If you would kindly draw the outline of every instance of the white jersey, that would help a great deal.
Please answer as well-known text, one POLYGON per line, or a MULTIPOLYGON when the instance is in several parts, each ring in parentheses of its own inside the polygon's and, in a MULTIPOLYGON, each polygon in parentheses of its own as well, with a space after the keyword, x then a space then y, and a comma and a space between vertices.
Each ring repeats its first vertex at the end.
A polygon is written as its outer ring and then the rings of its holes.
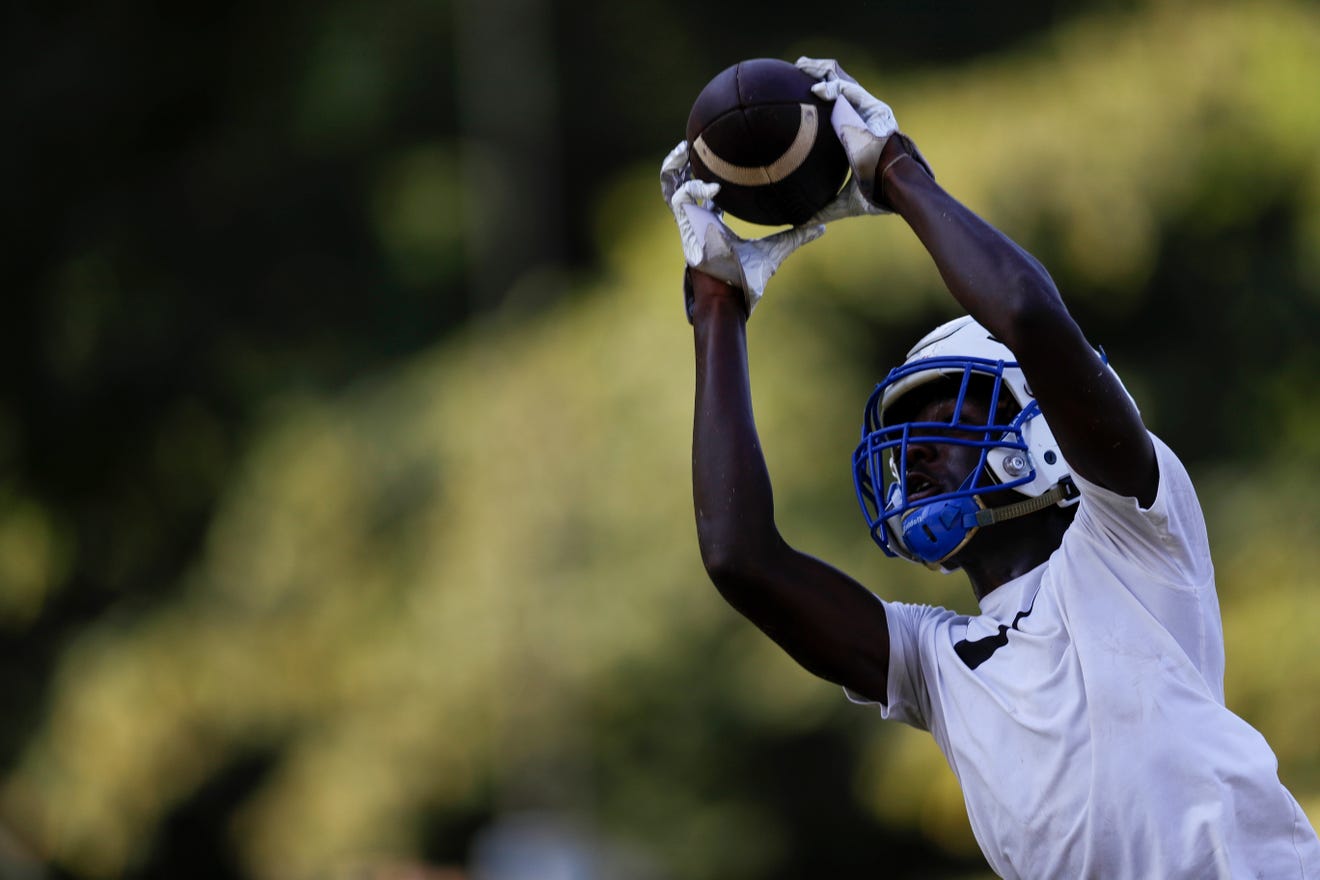
POLYGON ((1203 517, 1186 471, 1166 445, 1155 439, 1161 484, 1151 509, 1079 479, 1082 501, 1061 545, 1045 564, 987 594, 976 618, 929 606, 885 603, 891 643, 887 702, 881 713, 932 733, 960 782, 973 831, 992 868, 1004 878, 1271 878, 1320 878, 1320 842, 1296 801, 1277 779, 1277 760, 1262 735, 1224 706, 1222 631, 1203 517))

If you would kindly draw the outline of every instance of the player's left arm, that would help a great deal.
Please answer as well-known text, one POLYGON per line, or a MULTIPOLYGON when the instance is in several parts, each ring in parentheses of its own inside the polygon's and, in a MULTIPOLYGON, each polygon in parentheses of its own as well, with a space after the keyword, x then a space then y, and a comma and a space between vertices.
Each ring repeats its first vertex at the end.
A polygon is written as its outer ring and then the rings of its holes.
POLYGON ((1049 274, 1034 257, 950 195, 932 178, 924 164, 909 156, 910 143, 890 137, 878 161, 874 198, 903 217, 929 251, 953 297, 976 319, 1014 352, 1065 456, 1074 472, 1091 482, 1149 505, 1154 501, 1159 478, 1155 449, 1136 407, 1116 375, 1104 363, 1069 312, 1049 274))
POLYGON ((1035 258, 947 193, 935 180, 930 165, 898 126, 891 108, 866 90, 833 59, 801 58, 796 66, 820 80, 812 92, 835 104, 830 119, 850 161, 852 190, 816 218, 821 222, 859 214, 892 211, 903 216, 932 256, 950 292, 968 312, 1014 352, 1073 471, 1093 483, 1138 500, 1146 507, 1153 502, 1159 484, 1155 450, 1138 412, 1116 375, 1105 366, 1066 308, 1052 279, 1035 258))

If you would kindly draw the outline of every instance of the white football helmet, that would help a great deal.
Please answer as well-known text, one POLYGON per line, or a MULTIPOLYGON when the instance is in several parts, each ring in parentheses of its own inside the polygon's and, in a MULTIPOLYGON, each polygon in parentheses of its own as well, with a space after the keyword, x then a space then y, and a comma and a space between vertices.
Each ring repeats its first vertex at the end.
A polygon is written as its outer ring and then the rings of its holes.
POLYGON ((1079 499, 1069 467, 1012 352, 968 315, 946 323, 925 336, 874 391, 866 404, 861 440, 853 455, 853 470, 858 499, 872 537, 886 553, 947 571, 942 564, 964 547, 979 528, 1055 505, 1070 506, 1079 499), (905 463, 910 443, 967 445, 980 450, 977 464, 959 489, 909 501, 905 463), (894 405, 917 389, 943 379, 958 402, 950 422, 922 422, 896 420, 894 405), (975 382, 977 395, 989 391, 987 424, 965 422, 961 403, 975 382), (1016 406, 1003 408, 1006 394, 1016 406))

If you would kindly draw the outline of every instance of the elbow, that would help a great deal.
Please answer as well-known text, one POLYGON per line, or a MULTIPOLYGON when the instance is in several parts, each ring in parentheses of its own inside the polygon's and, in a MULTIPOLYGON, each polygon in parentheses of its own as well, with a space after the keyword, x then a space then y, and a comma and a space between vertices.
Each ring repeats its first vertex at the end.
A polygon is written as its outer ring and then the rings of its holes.
POLYGON ((752 552, 737 541, 723 541, 709 535, 699 535, 699 541, 702 563, 708 575, 718 588, 745 580, 753 562, 752 552))
POLYGON ((758 582, 758 573, 764 570, 773 554, 773 548, 780 545, 777 534, 758 536, 718 529, 699 525, 698 534, 702 563, 708 575, 721 594, 736 604, 735 597, 746 589, 748 585, 758 582))
POLYGON ((758 622, 762 616, 766 595, 762 566, 751 556, 735 549, 719 547, 712 548, 702 545, 702 562, 710 580, 721 597, 736 611, 754 622, 758 622))

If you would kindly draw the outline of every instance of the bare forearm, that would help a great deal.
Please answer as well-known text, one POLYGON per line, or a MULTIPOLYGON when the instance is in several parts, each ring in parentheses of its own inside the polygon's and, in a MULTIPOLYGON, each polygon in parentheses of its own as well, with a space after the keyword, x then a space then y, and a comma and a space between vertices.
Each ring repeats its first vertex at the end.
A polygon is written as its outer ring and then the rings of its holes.
POLYGON ((911 227, 933 259, 949 291, 959 303, 983 325, 1012 348, 1026 325, 1041 320, 1069 320, 1056 286, 1043 266, 1030 254, 946 192, 911 157, 899 158, 897 147, 881 157, 880 167, 885 170, 878 184, 884 199, 911 227))
POLYGON ((1034 257, 948 194, 892 139, 880 161, 879 196, 908 223, 932 257, 952 296, 983 326, 1013 351, 1030 383, 1073 472, 1109 488, 1148 503, 1153 497, 1158 477, 1153 448, 1137 410, 1115 376, 1105 366, 1068 311, 1051 277, 1034 257))
POLYGON ((771 484, 753 422, 746 352, 745 318, 739 303, 729 297, 698 299, 695 329, 697 380, 693 446, 693 483, 697 529, 703 556, 709 569, 726 570, 759 557, 770 543, 776 542, 771 484))
POLYGON ((888 634, 882 604, 858 583, 835 569, 786 545, 775 526, 771 483, 753 419, 746 345, 746 317, 741 292, 700 276, 695 286, 696 401, 693 453, 694 500, 698 535, 705 567, 723 597, 810 672, 883 700, 888 660, 888 634))

